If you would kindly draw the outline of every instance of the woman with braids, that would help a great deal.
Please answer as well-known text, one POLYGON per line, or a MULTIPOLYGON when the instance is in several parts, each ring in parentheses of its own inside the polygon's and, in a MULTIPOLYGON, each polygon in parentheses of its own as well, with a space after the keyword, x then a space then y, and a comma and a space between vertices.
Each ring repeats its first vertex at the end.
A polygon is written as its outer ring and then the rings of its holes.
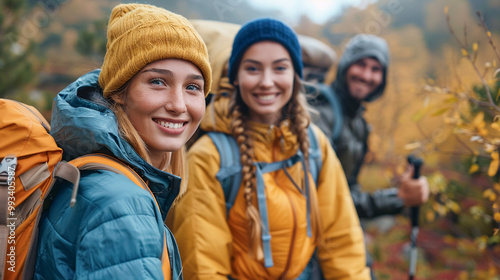
POLYGON ((188 279, 312 279, 313 264, 311 260, 316 258, 325 279, 369 279, 369 271, 365 266, 365 252, 362 232, 342 169, 337 158, 326 137, 311 124, 304 96, 301 92, 302 62, 300 45, 293 30, 280 21, 266 18, 251 21, 243 25, 235 37, 229 63, 229 81, 236 88, 229 103, 215 101, 213 115, 204 117, 200 127, 209 133, 201 137, 188 151, 189 176, 187 192, 178 201, 168 222, 174 233, 180 249, 184 275, 188 279), (216 147, 210 135, 213 131, 231 136, 236 141, 239 151, 241 183, 232 207, 226 208, 227 198, 219 181, 221 159, 227 155, 220 154, 220 147, 216 147), (313 131, 321 159, 321 167, 315 179, 311 171, 309 125, 313 131), (264 170, 274 163, 287 162, 283 166, 270 172, 264 170))

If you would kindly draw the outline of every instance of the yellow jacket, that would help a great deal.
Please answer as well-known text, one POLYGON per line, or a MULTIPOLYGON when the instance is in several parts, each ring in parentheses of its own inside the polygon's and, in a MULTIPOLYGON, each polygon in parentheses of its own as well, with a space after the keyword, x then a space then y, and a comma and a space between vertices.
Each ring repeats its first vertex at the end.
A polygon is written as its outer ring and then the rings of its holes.
MULTIPOLYGON (((247 228, 246 205, 241 187, 227 220, 224 194, 221 186, 216 177, 220 164, 219 153, 209 137, 205 134, 191 148, 188 153, 189 174, 188 189, 172 210, 168 222, 177 240, 183 265, 183 272, 186 279, 227 279, 227 274, 236 279, 282 279, 294 279, 299 276, 306 266, 315 250, 314 239, 307 236, 306 199, 291 182, 282 170, 264 174, 264 178, 271 238, 271 244, 274 266, 266 269, 263 263, 249 257, 249 236, 247 228)), ((311 188, 316 189, 324 233, 318 249, 321 268, 326 279, 369 279, 369 271, 365 264, 365 250, 362 231, 359 222, 341 166, 326 137, 318 128, 314 127, 322 154, 322 168, 319 174, 317 189, 310 176, 311 188)), ((272 127, 262 124, 252 123, 251 128, 257 162, 272 162, 286 159, 295 154, 298 148, 297 140, 286 124, 281 127, 272 127)), ((207 110, 211 116, 206 116, 201 125, 202 129, 229 132, 229 120, 217 113, 223 110, 207 110)), ((296 182, 303 182, 302 165, 298 163, 287 170, 296 182)), ((227 102, 215 102, 216 106, 227 106, 227 102)))

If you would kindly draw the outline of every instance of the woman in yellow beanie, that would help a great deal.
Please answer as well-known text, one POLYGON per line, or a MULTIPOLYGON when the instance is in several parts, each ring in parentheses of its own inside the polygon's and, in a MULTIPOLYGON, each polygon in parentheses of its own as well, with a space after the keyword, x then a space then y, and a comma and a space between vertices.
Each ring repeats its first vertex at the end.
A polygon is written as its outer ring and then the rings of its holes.
POLYGON ((138 4, 122 4, 114 8, 109 20, 107 49, 102 69, 87 73, 57 95, 52 115, 52 134, 59 146, 63 148, 65 159, 69 160, 93 153, 101 153, 118 160, 134 170, 148 184, 146 189, 141 188, 125 176, 106 170, 82 171, 75 205, 70 207, 73 185, 59 180, 50 199, 50 208, 42 213, 34 279, 182 279, 180 258, 173 236, 164 224, 167 212, 182 188, 181 179, 185 174, 184 145, 198 127, 205 110, 205 97, 211 86, 211 71, 206 46, 189 22, 181 16, 154 6, 138 4))
POLYGON ((234 38, 228 69, 229 83, 235 87, 230 102, 214 102, 213 118, 204 118, 200 126, 206 132, 188 150, 189 178, 187 191, 174 206, 168 220, 178 243, 186 279, 236 279, 240 280, 303 279, 334 279, 369 280, 369 270, 366 266, 363 235, 342 168, 326 136, 311 122, 301 84, 303 66, 300 46, 295 32, 281 21, 264 18, 251 21, 242 26, 234 38))

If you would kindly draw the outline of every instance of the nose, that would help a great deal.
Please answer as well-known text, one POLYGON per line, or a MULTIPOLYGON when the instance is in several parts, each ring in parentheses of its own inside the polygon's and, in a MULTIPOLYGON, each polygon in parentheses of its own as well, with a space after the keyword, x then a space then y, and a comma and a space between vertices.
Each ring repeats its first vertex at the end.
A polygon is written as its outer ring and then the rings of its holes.
POLYGON ((260 84, 261 87, 268 88, 273 86, 274 84, 274 79, 272 71, 267 69, 263 71, 262 78, 260 84))
POLYGON ((366 82, 370 81, 370 80, 372 76, 372 74, 369 68, 368 67, 364 67, 360 72, 360 77, 366 82))
POLYGON ((172 87, 168 95, 167 94, 167 99, 165 105, 165 109, 169 112, 173 114, 180 114, 186 112, 187 109, 184 97, 184 92, 182 87, 180 86, 175 86, 177 87, 172 87))

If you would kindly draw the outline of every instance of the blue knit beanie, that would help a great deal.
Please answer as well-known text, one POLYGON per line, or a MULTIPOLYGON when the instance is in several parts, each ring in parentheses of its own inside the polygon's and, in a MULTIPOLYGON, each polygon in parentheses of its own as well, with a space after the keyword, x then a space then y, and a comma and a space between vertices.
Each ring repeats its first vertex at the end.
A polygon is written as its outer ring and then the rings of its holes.
POLYGON ((229 62, 229 75, 230 83, 234 84, 241 59, 246 50, 255 43, 268 40, 277 42, 284 46, 288 51, 292 61, 295 72, 302 78, 302 55, 301 50, 296 33, 288 26, 282 22, 271 18, 259 18, 251 21, 243 25, 234 38, 232 50, 229 62))

